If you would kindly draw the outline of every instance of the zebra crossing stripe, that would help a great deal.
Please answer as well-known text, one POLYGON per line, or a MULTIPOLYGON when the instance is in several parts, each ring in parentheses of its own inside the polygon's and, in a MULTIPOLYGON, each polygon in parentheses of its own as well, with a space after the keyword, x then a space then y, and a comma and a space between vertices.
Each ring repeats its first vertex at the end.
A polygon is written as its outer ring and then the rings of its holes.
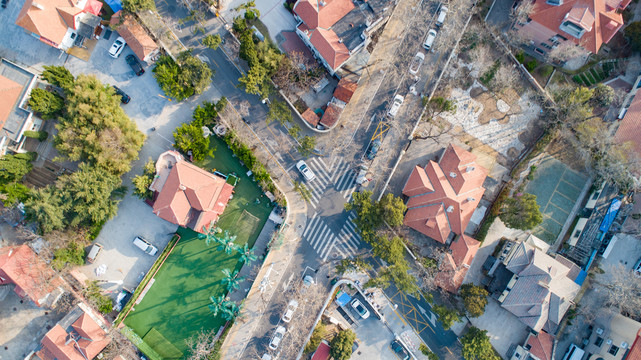
POLYGON ((318 244, 323 237, 330 233, 331 233, 331 229, 325 224, 323 224, 322 230, 317 234, 314 236, 310 236, 311 240, 310 241, 310 245, 315 249, 318 244))
MULTIPOLYGON (((350 202, 353 194, 356 189, 356 186, 352 186, 352 187, 345 192, 343 196, 346 198, 347 202, 350 202)), ((355 183, 353 184, 355 185, 355 183)))
POLYGON ((351 236, 343 230, 342 229, 339 235, 342 241, 341 243, 347 248, 351 250, 349 251, 353 251, 357 249, 356 248, 352 242, 349 240, 351 240, 351 236))
POLYGON ((310 245, 314 238, 315 239, 318 234, 318 232, 323 230, 326 225, 326 224, 323 223, 325 222, 319 221, 317 226, 309 233, 307 238, 310 243, 310 245))
POLYGON ((329 169, 332 167, 328 166, 327 165, 323 159, 324 158, 318 157, 319 162, 323 165, 325 169, 329 169))
POLYGON ((336 183, 336 188, 339 192, 340 191, 342 190, 346 180, 348 179, 350 174, 349 175, 350 169, 351 170, 349 166, 347 166, 342 169, 342 173, 340 177, 337 178, 336 183))
POLYGON ((349 244, 355 248, 357 248, 360 244, 360 237, 359 235, 352 232, 345 228, 344 227, 341 231, 344 235, 344 237, 349 244))
POLYGON ((311 218, 311 220, 308 224, 303 234, 303 237, 305 237, 308 233, 312 226, 315 226, 316 223, 320 222, 320 217, 317 217, 317 213, 314 213, 311 218))
POLYGON ((347 175, 348 180, 347 180, 345 184, 340 191, 343 191, 343 197, 345 198, 350 190, 355 188, 355 173, 351 170, 347 175))
POLYGON ((316 248, 316 249, 321 256, 321 258, 325 251, 327 251, 333 245, 335 236, 333 234, 329 234, 329 237, 325 237, 322 242, 318 244, 318 248, 316 248))
POLYGON ((337 162, 334 167, 331 181, 335 183, 338 179, 340 172, 341 166, 343 162, 343 160, 341 157, 337 162))
POLYGON ((315 173, 325 182, 329 181, 330 177, 330 176, 327 172, 324 166, 320 165, 317 161, 315 157, 310 160, 310 166, 315 173))

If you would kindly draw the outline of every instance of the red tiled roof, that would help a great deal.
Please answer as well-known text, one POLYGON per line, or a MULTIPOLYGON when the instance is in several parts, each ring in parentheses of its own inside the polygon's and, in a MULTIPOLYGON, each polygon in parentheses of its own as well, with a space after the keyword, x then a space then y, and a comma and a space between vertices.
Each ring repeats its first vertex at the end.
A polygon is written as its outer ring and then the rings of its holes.
POLYGON ((357 83, 354 82, 346 78, 342 78, 339 82, 337 87, 333 95, 337 99, 342 101, 348 104, 357 87, 357 83))
POLYGON ((403 223, 441 243, 446 242, 450 232, 461 235, 464 231, 485 190, 482 186, 488 171, 477 164, 474 155, 456 146, 450 145, 444 154, 439 164, 431 160, 424 169, 418 166, 415 167, 403 189, 403 194, 410 197, 407 203, 408 210, 403 223))
POLYGON ((541 360, 552 360, 552 354, 554 339, 554 337, 544 331, 540 331, 537 336, 530 335, 528 338, 527 343, 530 347, 529 352, 541 360))
POLYGON ((69 333, 57 323, 44 337, 41 342, 43 347, 37 354, 42 360, 85 360, 85 358, 92 359, 98 355, 111 341, 107 334, 88 314, 84 313, 73 323, 72 327, 77 334, 69 333), (76 341, 66 341, 72 338, 76 341))
POLYGON ((330 103, 324 113, 319 123, 329 128, 331 128, 336 122, 339 118, 342 111, 342 109, 336 105, 332 103, 330 103))
POLYGON ((328 29, 348 13, 356 7, 351 0, 299 0, 295 5, 293 10, 309 28, 313 29, 320 27, 328 29))
POLYGON ((303 119, 313 126, 316 127, 318 124, 320 119, 318 115, 310 108, 307 108, 301 115, 303 119))
MULTIPOLYGON (((28 296, 36 305, 41 306, 40 301, 44 299, 55 287, 61 285, 61 281, 49 267, 36 254, 28 245, 23 245, 19 246, 9 246, 0 248, 0 274, 11 282, 16 285, 16 292, 28 296)), ((8 281, 3 282, 8 284, 8 281)))
POLYGON ((629 142, 632 147, 632 149, 637 155, 641 156, 641 92, 634 96, 634 98, 619 126, 615 134, 615 140, 621 143, 625 143, 629 142))
POLYGON ((625 360, 641 360, 641 330, 639 330, 637 334, 637 336, 634 342, 631 347, 625 360))
MULTIPOLYGON (((605 0, 572 0, 566 1, 560 6, 548 5, 545 0, 536 0, 533 10, 530 14, 530 18, 535 22, 540 24, 554 32, 561 34, 566 38, 583 47, 587 50, 593 53, 597 53, 603 43, 608 43, 614 35, 620 29, 623 24, 623 19, 621 14, 617 12, 617 8, 625 7, 627 0, 619 1, 620 6, 614 6, 615 0, 609 3, 605 0), (570 20, 578 25, 583 26, 586 30, 583 36, 579 39, 561 30, 559 27, 566 20, 570 20)), ((525 25, 522 29, 526 29, 529 25, 525 25)))
POLYGON ((314 353, 311 359, 312 360, 328 360, 330 357, 330 346, 326 343, 322 341, 314 353))
POLYGON ((462 235, 450 245, 450 249, 452 252, 452 257, 457 266, 470 265, 478 250, 480 246, 480 242, 466 235, 462 235))
POLYGON ((452 293, 457 293, 462 284, 470 265, 480 246, 480 242, 466 235, 461 235, 450 246, 451 254, 446 254, 442 263, 441 262, 440 270, 435 279, 436 284, 440 287, 452 293))
POLYGON ((96 0, 88 0, 83 10, 85 12, 90 13, 96 16, 100 16, 100 12, 102 7, 102 3, 100 1, 96 0))
POLYGON ((69 0, 37 0, 37 2, 33 0, 26 0, 15 22, 17 25, 22 27, 28 31, 39 35, 58 45, 61 43, 69 27, 73 26, 73 24, 67 24, 61 15, 59 9, 63 11, 75 5, 69 0), (39 7, 34 6, 37 3, 39 7))
POLYGON ((20 84, 13 81, 1 75, 0 76, 0 128, 4 125, 10 114, 14 111, 17 104, 23 88, 20 84))
POLYGON ((149 55, 155 52, 159 49, 157 45, 151 37, 147 33, 143 27, 131 16, 127 15, 120 26, 116 27, 118 32, 125 40, 127 44, 141 61, 149 61, 149 55))
POLYGON ((233 187, 223 178, 208 172, 188 162, 180 159, 172 168, 154 204, 153 209, 154 214, 166 220, 179 225, 191 227, 201 233, 212 221, 216 221, 225 208, 233 191, 233 187))
POLYGON ((310 41, 323 58, 324 58, 332 69, 336 69, 346 61, 350 56, 349 51, 346 46, 342 43, 337 35, 334 31, 318 28, 313 31, 310 41))

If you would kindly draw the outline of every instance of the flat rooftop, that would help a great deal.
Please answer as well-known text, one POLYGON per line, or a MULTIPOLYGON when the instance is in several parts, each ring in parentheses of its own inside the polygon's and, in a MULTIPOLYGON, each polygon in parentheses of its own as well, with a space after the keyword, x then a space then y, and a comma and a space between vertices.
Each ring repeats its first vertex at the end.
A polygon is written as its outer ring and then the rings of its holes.
POLYGON ((19 108, 32 82, 37 76, 37 74, 32 73, 12 63, 3 59, 0 63, 0 75, 21 85, 22 87, 18 102, 9 115, 2 129, 1 134, 14 141, 17 141, 22 127, 31 113, 23 109, 19 108))

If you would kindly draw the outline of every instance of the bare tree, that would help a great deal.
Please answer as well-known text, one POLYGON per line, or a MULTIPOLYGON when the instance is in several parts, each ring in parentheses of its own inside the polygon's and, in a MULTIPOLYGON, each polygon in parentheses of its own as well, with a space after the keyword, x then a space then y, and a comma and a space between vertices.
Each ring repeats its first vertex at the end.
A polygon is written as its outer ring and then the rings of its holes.
POLYGON ((514 22, 519 23, 526 23, 528 20, 530 15, 534 9, 535 1, 529 0, 524 0, 516 7, 511 10, 510 17, 514 22))
POLYGON ((212 329, 208 331, 202 330, 195 335, 186 340, 186 344, 188 348, 190 356, 186 358, 189 360, 202 360, 206 359, 213 350, 215 346, 217 339, 217 333, 212 329))
POLYGON ((495 63, 496 57, 496 53, 491 50, 489 46, 479 43, 470 53, 470 57, 474 64, 479 70, 479 74, 483 74, 495 63))
POLYGON ((597 281, 599 284, 598 290, 604 292, 606 296, 606 306, 610 307, 619 311, 623 315, 636 319, 641 318, 641 278, 636 276, 633 271, 620 264, 605 269, 606 273, 599 276, 597 281))
POLYGON ((512 89, 516 88, 519 84, 520 80, 520 75, 516 69, 512 66, 501 63, 495 74, 491 84, 492 91, 502 93, 508 89, 512 88, 512 89))
POLYGON ((136 346, 115 326, 110 329, 107 335, 111 341, 104 349, 103 353, 107 359, 114 359, 120 355, 127 359, 138 359, 137 350, 136 346))
POLYGON ((414 140, 432 140, 439 144, 441 143, 443 137, 448 134, 453 130, 454 126, 448 121, 439 117, 437 117, 425 123, 423 128, 414 134, 414 140))
POLYGON ((554 48, 547 53, 547 60, 550 62, 556 62, 561 63, 577 57, 583 56, 587 56, 588 54, 587 50, 571 41, 564 41, 554 48))

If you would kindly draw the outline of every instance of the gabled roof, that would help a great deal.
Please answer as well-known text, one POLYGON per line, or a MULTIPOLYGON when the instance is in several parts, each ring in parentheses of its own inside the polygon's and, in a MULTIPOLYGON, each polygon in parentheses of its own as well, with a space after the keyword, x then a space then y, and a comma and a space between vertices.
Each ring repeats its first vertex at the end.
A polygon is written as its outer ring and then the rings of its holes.
POLYGON ((25 0, 24 4, 17 18, 15 23, 28 31, 39 35, 59 45, 62 41, 69 27, 73 27, 74 23, 70 21, 70 15, 79 13, 68 9, 76 6, 71 0, 25 0))
MULTIPOLYGON (((166 220, 179 225, 189 227, 199 232, 203 232, 205 228, 209 226, 211 222, 215 222, 223 212, 233 192, 233 186, 226 183, 226 179, 208 172, 182 159, 181 155, 175 154, 178 161, 173 164, 156 200, 153 207, 154 214, 166 220)), ((175 151, 169 151, 160 155, 159 160, 163 158, 168 152, 175 153, 175 151)))
POLYGON ((480 246, 480 242, 466 235, 460 235, 450 246, 451 254, 445 254, 438 273, 435 279, 436 284, 446 290, 453 293, 457 293, 464 280, 466 274, 480 246))
POLYGON ((353 9, 356 8, 351 0, 299 0, 295 5, 293 10, 310 29, 314 29, 320 27, 328 29, 353 9))
POLYGON ((485 190, 482 186, 488 171, 475 162, 476 156, 454 145, 450 145, 445 152, 439 164, 431 160, 424 168, 416 166, 410 175, 403 189, 403 194, 409 197, 407 204, 408 210, 404 220, 405 224, 441 243, 446 242, 450 232, 461 235, 464 231, 485 190))
POLYGON ((450 250, 452 251, 452 257, 457 266, 470 265, 478 250, 480 246, 480 242, 466 235, 460 235, 457 240, 452 242, 450 246, 450 250))
POLYGON ((14 111, 22 92, 23 86, 20 84, 0 75, 0 128, 4 125, 12 111, 14 111))
POLYGON ((350 56, 349 50, 347 48, 340 40, 338 36, 333 31, 324 29, 319 27, 313 30, 310 40, 312 44, 329 65, 332 69, 336 69, 342 65, 350 56))
POLYGON ((348 103, 353 95, 358 85, 354 82, 344 77, 339 81, 339 82, 337 87, 333 95, 333 97, 346 103, 348 103))
MULTIPOLYGON (((28 296, 36 305, 41 306, 50 293, 56 287, 62 284, 61 280, 33 250, 27 244, 19 246, 9 246, 0 248, 0 276, 8 280, 17 286, 16 292, 28 296)), ((0 283, 4 283, 1 278, 0 283)))
POLYGON ((318 124, 320 120, 319 116, 310 108, 307 108, 301 115, 303 119, 313 126, 316 127, 318 124))
POLYGON ((330 128, 334 125, 339 118, 342 111, 342 109, 333 103, 329 103, 319 123, 329 128, 330 128))
POLYGON ((124 38, 127 44, 141 61, 147 61, 149 55, 155 52, 159 49, 154 40, 150 37, 142 26, 131 16, 128 15, 124 17, 123 23, 119 26, 117 28, 118 33, 124 38))
MULTIPOLYGON (((583 47, 587 50, 593 53, 597 53, 604 42, 608 43, 614 35, 620 29, 623 24, 623 19, 621 14, 617 12, 617 8, 624 8, 630 1, 612 0, 566 0, 559 6, 547 4, 545 0, 536 0, 534 7, 529 16, 534 22, 538 23, 554 32, 562 35, 566 38, 583 47), (578 39, 560 29, 560 26, 566 19, 584 28, 586 31, 580 39, 578 39)), ((526 31, 528 24, 522 28, 526 31)))
POLYGON ((641 360, 641 330, 639 330, 627 356, 626 360, 641 360))
POLYGON ((641 92, 637 92, 630 105, 615 134, 615 141, 622 143, 629 143, 631 146, 631 150, 635 152, 637 156, 641 156, 641 92))
POLYGON ((544 331, 540 331, 537 335, 530 334, 527 339, 526 345, 529 345, 529 352, 540 360, 553 360, 552 355, 554 340, 553 336, 544 331))

